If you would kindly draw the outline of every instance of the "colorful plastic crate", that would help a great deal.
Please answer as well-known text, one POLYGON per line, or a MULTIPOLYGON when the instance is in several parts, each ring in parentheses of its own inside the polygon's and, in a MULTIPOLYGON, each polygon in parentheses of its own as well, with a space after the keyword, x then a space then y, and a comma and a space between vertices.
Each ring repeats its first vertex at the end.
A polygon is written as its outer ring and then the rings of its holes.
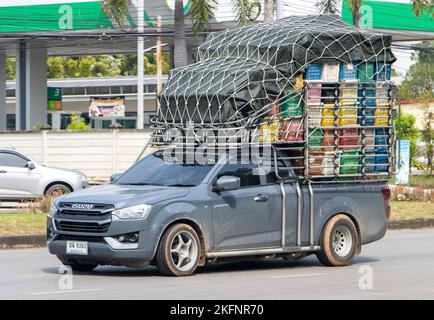
POLYGON ((309 129, 308 138, 308 142, 309 148, 313 149, 317 149, 317 150, 322 148, 323 135, 323 131, 321 129, 317 128, 315 129, 309 129))
POLYGON ((279 140, 279 129, 281 124, 279 118, 274 118, 272 119, 268 118, 264 118, 264 123, 260 125, 259 132, 259 142, 275 142, 279 140))
POLYGON ((375 64, 370 62, 363 62, 359 64, 358 65, 358 79, 362 82, 370 82, 375 81, 374 75, 375 71, 375 64))
POLYGON ((304 77, 305 80, 321 80, 322 78, 322 64, 312 64, 308 66, 307 66, 305 70, 304 77))
POLYGON ((322 110, 321 113, 322 118, 321 121, 321 127, 330 127, 334 126, 335 122, 334 111, 335 106, 334 105, 326 104, 328 105, 324 105, 322 110))
POLYGON ((389 144, 389 132, 390 132, 389 128, 377 128, 379 129, 375 129, 375 145, 380 148, 387 148, 389 144))
POLYGON ((359 173, 360 171, 360 150, 354 149, 350 149, 352 150, 344 150, 340 153, 339 166, 339 173, 342 174, 350 174, 359 173))
POLYGON ((290 93, 287 97, 283 98, 281 103, 280 104, 280 115, 284 117, 288 117, 301 116, 303 113, 303 100, 301 95, 297 92, 292 92, 294 93, 290 93))
POLYGON ((340 89, 339 100, 340 104, 353 104, 357 103, 358 99, 358 84, 352 83, 346 83, 340 85, 340 89))
POLYGON ((306 96, 307 105, 312 106, 320 106, 321 104, 321 84, 313 83, 314 84, 310 84, 307 91, 307 98, 306 96))
POLYGON ((377 63, 376 66, 376 80, 379 81, 389 81, 391 78, 392 68, 390 64, 381 63, 377 63))
POLYGON ((374 122, 374 126, 379 127, 389 126, 389 110, 383 106, 383 108, 378 108, 378 106, 374 113, 375 117, 374 122))
POLYGON ((298 142, 303 141, 303 133, 304 127, 303 122, 301 118, 293 118, 291 119, 284 120, 280 123, 279 132, 279 138, 278 140, 282 142, 298 142))
POLYGON ((374 119, 376 107, 374 104, 374 106, 370 106, 360 107, 358 110, 358 124, 361 125, 363 124, 363 110, 365 110, 365 125, 368 126, 374 126, 374 119))
POLYGON ((356 81, 358 80, 357 75, 357 68, 355 64, 353 63, 341 63, 340 70, 339 80, 342 81, 356 81))
POLYGON ((338 82, 339 80, 339 64, 323 64, 322 81, 327 82, 338 82))
POLYGON ((389 103, 389 89, 387 86, 381 85, 377 85, 376 90, 376 104, 379 105, 388 105, 389 103))
POLYGON ((339 132, 338 144, 341 149, 353 149, 359 145, 361 144, 361 140, 360 131, 359 129, 349 128, 347 129, 340 129, 339 132))
POLYGON ((358 110, 356 105, 343 105, 339 107, 338 114, 339 117, 338 122, 338 126, 342 126, 357 125, 358 123, 358 110))

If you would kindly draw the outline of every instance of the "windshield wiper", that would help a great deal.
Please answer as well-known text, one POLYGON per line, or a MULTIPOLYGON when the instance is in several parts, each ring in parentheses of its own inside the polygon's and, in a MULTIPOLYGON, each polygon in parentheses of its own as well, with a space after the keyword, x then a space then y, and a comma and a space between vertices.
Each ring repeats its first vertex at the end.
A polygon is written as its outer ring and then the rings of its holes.
POLYGON ((196 185, 192 184, 172 184, 170 185, 166 185, 164 186, 173 187, 193 187, 196 185))

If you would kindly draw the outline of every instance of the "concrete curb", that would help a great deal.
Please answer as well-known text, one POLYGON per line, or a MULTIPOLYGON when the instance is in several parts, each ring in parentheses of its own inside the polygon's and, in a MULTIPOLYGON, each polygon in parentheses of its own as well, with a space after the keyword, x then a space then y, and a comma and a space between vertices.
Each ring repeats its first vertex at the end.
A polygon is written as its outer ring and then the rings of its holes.
POLYGON ((23 235, 21 236, 1 236, 0 239, 0 249, 22 248, 31 247, 41 247, 46 246, 46 235, 23 235))
MULTIPOLYGON (((27 248, 46 247, 46 235, 25 235, 21 236, 0 236, 0 249, 27 248)), ((413 219, 409 220, 400 220, 390 221, 388 228, 390 230, 413 229, 434 228, 434 219, 413 219)))

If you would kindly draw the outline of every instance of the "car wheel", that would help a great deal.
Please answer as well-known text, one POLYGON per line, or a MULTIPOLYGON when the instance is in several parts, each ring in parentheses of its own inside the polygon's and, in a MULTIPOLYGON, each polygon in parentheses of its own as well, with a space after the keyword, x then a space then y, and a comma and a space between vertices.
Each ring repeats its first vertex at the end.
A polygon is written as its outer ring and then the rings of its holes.
POLYGON ((58 183, 60 184, 55 184, 51 186, 46 190, 45 195, 45 196, 55 198, 72 192, 72 191, 68 186, 58 183))
POLYGON ((94 270, 97 266, 98 268, 98 264, 87 264, 77 263, 73 262, 75 263, 67 263, 66 265, 70 267, 73 271, 78 272, 88 272, 94 270))
POLYGON ((326 266, 345 266, 351 264, 357 250, 358 240, 358 236, 356 228, 352 220, 347 215, 340 214, 331 218, 327 223, 323 230, 320 242, 321 250, 316 254, 319 261, 326 266))
POLYGON ((167 230, 164 234, 161 240, 157 251, 156 258, 157 267, 162 274, 173 276, 187 276, 193 274, 198 265, 200 257, 201 247, 199 238, 195 230, 190 226, 186 224, 176 224, 167 230))

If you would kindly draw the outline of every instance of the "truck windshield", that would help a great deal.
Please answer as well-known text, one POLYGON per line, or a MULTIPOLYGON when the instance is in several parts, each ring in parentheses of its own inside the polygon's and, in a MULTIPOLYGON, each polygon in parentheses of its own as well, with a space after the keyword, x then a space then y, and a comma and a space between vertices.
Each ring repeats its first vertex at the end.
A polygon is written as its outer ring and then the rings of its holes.
POLYGON ((117 184, 126 185, 146 185, 169 186, 173 186, 186 187, 198 185, 210 171, 213 165, 186 164, 180 163, 172 163, 164 161, 162 152, 158 152, 148 156, 127 170, 116 182, 117 184))

